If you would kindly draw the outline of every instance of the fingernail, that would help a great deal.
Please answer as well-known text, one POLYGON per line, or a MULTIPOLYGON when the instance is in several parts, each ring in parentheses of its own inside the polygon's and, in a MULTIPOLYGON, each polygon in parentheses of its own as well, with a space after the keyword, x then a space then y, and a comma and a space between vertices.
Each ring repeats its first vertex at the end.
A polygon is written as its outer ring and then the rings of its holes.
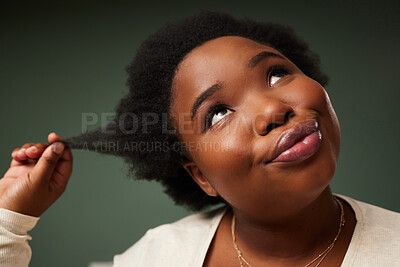
POLYGON ((26 150, 29 150, 31 152, 35 152, 39 149, 37 147, 33 146, 30 147, 26 150))
POLYGON ((59 155, 63 152, 64 148, 64 144, 60 142, 55 142, 57 143, 54 143, 52 148, 53 152, 54 152, 59 155))
POLYGON ((25 153, 26 149, 24 148, 20 149, 17 153, 17 156, 22 157, 26 156, 25 155, 25 153))

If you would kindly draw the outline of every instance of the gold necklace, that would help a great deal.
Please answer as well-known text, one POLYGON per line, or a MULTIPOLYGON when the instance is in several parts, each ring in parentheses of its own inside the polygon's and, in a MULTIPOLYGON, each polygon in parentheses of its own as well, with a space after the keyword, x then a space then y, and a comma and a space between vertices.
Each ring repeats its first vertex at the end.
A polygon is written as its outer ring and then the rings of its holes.
MULTIPOLYGON (((316 265, 314 266, 316 267, 320 265, 327 255, 332 249, 334 247, 335 243, 337 240, 345 223, 344 214, 344 209, 342 204, 340 200, 335 196, 333 196, 334 199, 338 204, 340 208, 340 219, 339 228, 337 233, 332 243, 320 254, 314 259, 306 265, 304 267, 308 267, 319 259, 320 259, 316 265)), ((241 267, 243 267, 243 263, 244 263, 249 267, 253 267, 243 256, 236 242, 235 231, 235 215, 233 215, 232 219, 231 228, 233 243, 235 249, 238 255, 239 262, 241 267)))

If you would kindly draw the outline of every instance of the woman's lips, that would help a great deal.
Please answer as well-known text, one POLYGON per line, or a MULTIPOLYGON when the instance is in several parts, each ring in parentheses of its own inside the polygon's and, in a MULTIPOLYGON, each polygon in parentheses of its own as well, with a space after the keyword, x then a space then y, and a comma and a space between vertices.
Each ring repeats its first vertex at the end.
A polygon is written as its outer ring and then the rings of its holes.
POLYGON ((268 159, 265 163, 285 162, 301 160, 308 158, 315 154, 319 147, 321 142, 322 136, 319 127, 318 122, 314 120, 307 120, 298 123, 292 127, 282 132, 280 136, 277 139, 276 143, 272 152, 268 159))
POLYGON ((288 149, 285 150, 281 153, 274 159, 270 162, 287 162, 307 159, 313 155, 317 152, 321 142, 321 132, 318 130, 306 136, 301 139, 288 149))

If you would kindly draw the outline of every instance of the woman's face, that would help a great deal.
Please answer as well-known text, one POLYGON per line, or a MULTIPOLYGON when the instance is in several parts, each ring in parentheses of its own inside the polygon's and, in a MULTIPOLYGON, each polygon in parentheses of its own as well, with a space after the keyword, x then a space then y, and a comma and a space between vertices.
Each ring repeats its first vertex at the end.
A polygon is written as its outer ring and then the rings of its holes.
POLYGON ((171 113, 176 122, 176 127, 187 146, 192 160, 184 166, 192 177, 206 193, 212 196, 220 195, 237 211, 258 218, 283 218, 300 210, 317 198, 328 186, 334 174, 340 146, 340 127, 327 93, 319 83, 305 75, 289 60, 277 50, 245 38, 234 36, 225 36, 207 42, 191 51, 179 65, 173 84, 173 102, 171 106, 171 113), (276 151, 283 148, 278 144, 287 132, 293 132, 296 140, 305 135, 309 135, 308 145, 302 144, 297 152, 292 149, 291 158, 286 161, 270 162, 277 157, 276 151))

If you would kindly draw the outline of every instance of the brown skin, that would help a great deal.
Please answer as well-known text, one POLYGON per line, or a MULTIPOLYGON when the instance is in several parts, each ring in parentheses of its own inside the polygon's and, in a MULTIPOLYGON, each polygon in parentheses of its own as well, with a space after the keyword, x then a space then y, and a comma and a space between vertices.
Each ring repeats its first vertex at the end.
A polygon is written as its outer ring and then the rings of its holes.
MULTIPOLYGON (((318 83, 304 74, 289 60, 272 48, 241 37, 226 36, 209 41, 190 52, 180 64, 173 83, 173 102, 171 106, 171 112, 182 139, 188 144, 191 161, 183 166, 197 183, 209 196, 220 196, 228 202, 236 216, 236 233, 238 244, 244 255, 253 266, 305 265, 325 249, 332 241, 338 230, 339 208, 333 199, 329 184, 334 175, 340 147, 340 129, 338 120, 325 89, 318 83), (281 133, 299 123, 305 121, 317 121, 322 135, 322 141, 318 151, 310 158, 293 162, 265 163, 272 159, 272 151, 281 133), (206 116, 210 108, 218 102, 227 106, 230 112, 224 116, 209 129, 204 130, 206 116), (203 102, 191 123, 189 114, 197 97, 218 81, 224 87, 203 102), (253 68, 247 67, 250 58, 263 51, 273 52, 285 58, 267 58, 253 68), (273 85, 268 75, 270 67, 280 65, 289 71, 289 74, 276 77, 273 85), (265 128, 272 123, 277 123, 278 126, 266 135, 265 128), (288 120, 283 119, 286 113, 292 114, 288 120), (205 144, 202 149, 191 144, 205 144)), ((239 265, 232 243, 230 230, 231 214, 229 211, 223 219, 207 256, 207 266, 218 266, 221 262, 239 265)), ((335 266, 339 266, 350 240, 355 221, 350 208, 346 204, 347 216, 346 233, 342 233, 338 243, 324 262, 325 266, 331 262, 335 266)))
MULTIPOLYGON (((9 168, 0 181, 0 208, 11 210, 20 213, 32 216, 38 217, 54 203, 61 195, 65 190, 72 171, 72 154, 70 149, 64 149, 63 143, 55 143, 50 146, 44 143, 26 143, 20 148, 16 148, 12 153, 12 160, 9 168), (58 155, 52 148, 57 144, 61 148, 58 155)), ((63 139, 54 133, 50 133, 48 137, 49 144, 63 139)))
MULTIPOLYGON (((190 149, 191 161, 184 166, 194 180, 210 196, 221 196, 232 206, 222 219, 204 262, 204 266, 240 266, 232 243, 230 226, 233 212, 236 217, 236 234, 237 242, 243 253, 253 266, 303 266, 312 260, 330 244, 338 229, 339 209, 332 196, 329 184, 334 174, 340 146, 340 130, 338 121, 327 94, 323 87, 300 71, 295 65, 285 58, 268 58, 251 69, 246 66, 250 58, 262 51, 280 53, 271 48, 244 38, 231 36, 214 39, 191 51, 180 64, 173 85, 174 101, 171 105, 171 111, 182 138, 191 148, 206 144, 200 149, 190 149), (300 122, 318 121, 322 137, 322 143, 317 152, 308 159, 283 163, 265 163, 272 159, 272 151, 280 134, 300 122), (230 112, 208 130, 204 131, 204 119, 209 108, 217 102, 222 103, 229 107, 230 112), (219 81, 225 86, 200 106, 193 122, 187 120, 196 98, 207 88, 219 81), (283 65, 291 74, 271 77, 267 75, 272 65, 283 65), (265 128, 273 122, 279 126, 266 135, 265 128), (292 114, 288 120, 283 119, 287 113, 292 114)), ((0 207, 33 216, 40 216, 64 191, 72 171, 72 155, 70 149, 65 149, 58 154, 52 150, 54 145, 28 143, 13 151, 11 166, 0 181, 0 207)), ((355 218, 350 206, 345 203, 346 224, 335 246, 321 266, 340 266, 349 244, 355 224, 355 218)), ((62 138, 53 133, 48 136, 48 142, 54 142, 62 138)))

